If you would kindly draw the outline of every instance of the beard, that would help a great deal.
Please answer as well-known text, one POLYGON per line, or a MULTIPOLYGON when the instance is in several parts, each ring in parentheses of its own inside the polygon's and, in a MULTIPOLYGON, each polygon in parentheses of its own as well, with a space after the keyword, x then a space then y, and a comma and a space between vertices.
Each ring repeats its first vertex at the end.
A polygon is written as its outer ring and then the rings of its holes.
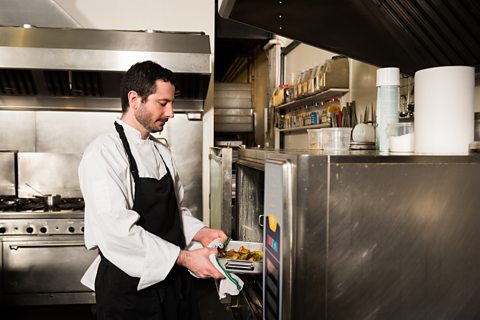
POLYGON ((168 118, 164 118, 154 119, 151 113, 147 111, 144 105, 142 105, 134 114, 136 119, 145 129, 151 133, 155 133, 164 131, 163 130, 164 126, 168 120, 168 118))

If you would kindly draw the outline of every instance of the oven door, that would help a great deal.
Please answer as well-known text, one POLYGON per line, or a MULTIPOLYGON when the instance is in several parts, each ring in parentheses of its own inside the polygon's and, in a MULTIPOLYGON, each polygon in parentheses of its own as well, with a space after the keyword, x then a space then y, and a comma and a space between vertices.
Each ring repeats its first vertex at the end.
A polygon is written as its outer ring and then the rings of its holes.
MULTIPOLYGON (((264 208, 264 180, 265 175, 264 170, 266 153, 261 150, 240 149, 238 161, 236 163, 236 203, 235 212, 236 229, 234 235, 235 240, 251 242, 263 242, 264 208)), ((235 319, 262 319, 263 313, 263 278, 262 274, 241 274, 240 277, 244 282, 244 286, 239 295, 227 297, 222 303, 227 304, 235 319)))
POLYGON ((85 248, 82 235, 64 237, 60 236, 32 237, 12 237, 3 239, 3 267, 1 287, 2 291, 2 303, 11 304, 65 304, 94 303, 94 293, 80 283, 81 278, 88 267, 97 255, 97 251, 90 251, 85 248))
POLYGON ((209 156, 210 164, 210 206, 211 210, 210 219, 210 227, 224 230, 227 234, 232 235, 232 230, 234 227, 232 221, 232 178, 232 148, 223 148, 211 147, 209 156))

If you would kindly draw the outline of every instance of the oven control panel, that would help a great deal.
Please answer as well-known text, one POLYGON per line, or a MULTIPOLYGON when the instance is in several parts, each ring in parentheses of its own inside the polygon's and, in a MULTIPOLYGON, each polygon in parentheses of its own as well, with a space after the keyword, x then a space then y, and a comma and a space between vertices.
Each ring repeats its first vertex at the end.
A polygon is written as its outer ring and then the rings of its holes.
POLYGON ((84 234, 84 223, 82 219, 0 219, 0 236, 17 235, 53 235, 84 234))
POLYGON ((264 209, 265 222, 264 226, 264 246, 265 250, 264 254, 263 291, 263 319, 268 320, 281 320, 284 315, 289 313, 285 309, 284 303, 288 303, 291 301, 284 301, 284 294, 285 290, 284 286, 285 260, 284 256, 286 248, 283 242, 284 234, 288 229, 284 218, 288 211, 285 207, 289 207, 287 203, 289 196, 286 187, 289 181, 288 176, 290 165, 285 162, 274 161, 276 162, 267 162, 265 166, 265 186, 264 209))

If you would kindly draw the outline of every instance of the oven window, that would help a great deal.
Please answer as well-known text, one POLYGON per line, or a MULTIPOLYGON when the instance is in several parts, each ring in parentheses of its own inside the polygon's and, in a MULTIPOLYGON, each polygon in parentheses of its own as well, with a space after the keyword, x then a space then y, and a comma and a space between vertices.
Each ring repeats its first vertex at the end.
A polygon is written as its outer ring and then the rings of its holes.
POLYGON ((237 165, 237 180, 236 184, 237 224, 238 239, 242 241, 263 242, 263 226, 264 181, 264 171, 255 169, 242 165, 237 165))

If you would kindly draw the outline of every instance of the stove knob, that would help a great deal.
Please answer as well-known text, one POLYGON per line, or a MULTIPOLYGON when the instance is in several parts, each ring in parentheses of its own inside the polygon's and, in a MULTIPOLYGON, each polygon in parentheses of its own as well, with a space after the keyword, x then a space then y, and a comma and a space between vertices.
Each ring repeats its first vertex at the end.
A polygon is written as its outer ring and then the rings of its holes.
POLYGON ((0 234, 2 234, 6 233, 6 227, 2 227, 4 226, 0 227, 0 234))
POLYGON ((34 230, 33 227, 27 227, 26 230, 26 232, 31 234, 31 232, 32 234, 34 230))
POLYGON ((41 227, 40 230, 41 233, 46 233, 47 232, 47 228, 45 227, 41 227))
POLYGON ((72 226, 71 225, 68 229, 68 230, 70 233, 74 233, 75 232, 75 228, 72 226))

